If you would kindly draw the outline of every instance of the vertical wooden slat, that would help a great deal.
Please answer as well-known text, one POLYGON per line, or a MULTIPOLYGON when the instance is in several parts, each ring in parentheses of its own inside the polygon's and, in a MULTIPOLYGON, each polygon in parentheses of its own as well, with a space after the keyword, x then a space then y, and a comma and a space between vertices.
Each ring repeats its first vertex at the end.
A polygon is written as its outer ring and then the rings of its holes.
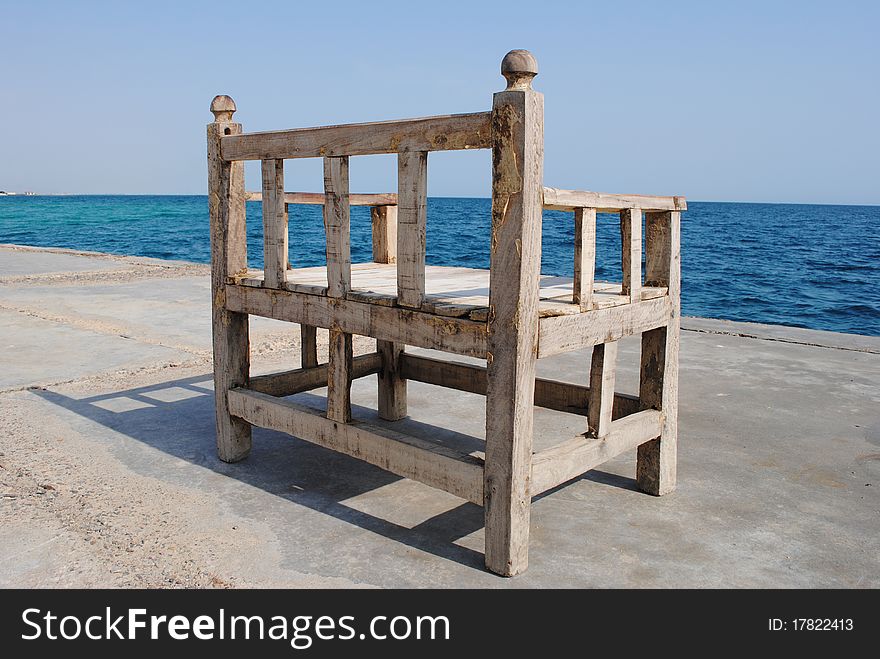
POLYGON ((618 350, 618 341, 612 341, 607 343, 595 345, 592 352, 590 375, 590 385, 588 409, 588 429, 591 436, 599 438, 606 436, 611 426, 616 370, 616 362, 618 350))
POLYGON ((591 208, 577 208, 574 213, 575 225, 573 303, 580 306, 581 311, 586 311, 591 308, 594 279, 596 250, 596 210, 591 208))
POLYGON ((329 334, 328 385, 327 404, 327 418, 344 424, 351 420, 351 399, 350 394, 352 378, 353 345, 351 334, 343 332, 337 327, 330 327, 329 334))
POLYGON ((535 368, 537 345, 539 281, 540 276, 543 160, 543 96, 530 88, 530 81, 537 72, 537 63, 527 51, 511 51, 502 62, 502 72, 508 80, 508 89, 494 95, 492 122, 493 163, 492 170, 492 210, 487 368, 485 488, 486 565, 491 571, 510 576, 527 569, 531 494, 531 470, 535 368))
MULTIPOLYGON (((378 340, 377 348, 382 360, 382 369, 378 376, 378 411, 380 418, 393 421, 403 419, 407 414, 407 384, 400 372, 400 358, 405 348, 404 344, 378 340)), ((398 217, 397 206, 386 206, 371 207, 373 262, 378 263, 397 263, 398 217)))
POLYGON ((670 252, 673 246, 670 232, 673 228, 668 213, 649 212, 645 214, 645 286, 667 286, 669 281, 670 265, 672 261, 672 256, 670 252))
POLYGON ((397 206, 375 206, 371 207, 373 263, 397 263, 397 234, 398 215, 397 206))
POLYGON ((209 214, 210 218, 213 358, 218 456, 225 462, 234 462, 247 457, 251 447, 251 427, 245 420, 230 416, 226 392, 236 387, 247 386, 249 377, 249 335, 247 314, 229 312, 225 306, 227 277, 247 270, 244 170, 242 162, 227 162, 222 159, 220 149, 222 136, 241 134, 241 124, 231 122, 236 104, 227 96, 216 96, 210 107, 216 119, 207 128, 209 214))
POLYGON ((641 227, 642 215, 640 209, 625 209, 620 211, 620 223, 622 258, 623 282, 622 294, 630 296, 630 301, 639 301, 641 297, 641 227))
MULTIPOLYGON (((317 345, 317 327, 301 324, 300 327, 301 349, 301 368, 310 368, 318 366, 317 345)), ((285 208, 289 210, 290 204, 288 203, 285 208)))
POLYGON ((392 421, 399 420, 407 416, 407 383, 401 374, 401 356, 404 352, 404 344, 377 340, 377 350, 382 360, 382 368, 378 377, 378 411, 380 418, 392 421))
POLYGON ((672 307, 671 317, 668 326, 642 333, 642 343, 639 396, 641 409, 659 408, 663 413, 663 425, 660 437, 638 447, 636 482, 642 491, 659 496, 670 492, 675 489, 677 466, 678 389, 678 371, 680 328, 680 212, 649 214, 646 227, 646 282, 650 285, 667 286, 672 307))
POLYGON ((264 286, 271 288, 281 288, 286 281, 286 273, 288 265, 288 228, 286 206, 284 199, 284 187, 283 160, 262 160, 262 206, 264 245, 264 286))
POLYGON ((398 189, 397 268, 398 304, 405 307, 420 308, 424 299, 425 287, 426 216, 427 208, 427 152, 403 152, 398 155, 398 189))
MULTIPOLYGON (((351 289, 349 177, 349 157, 324 157, 324 183, 325 193, 324 216, 326 244, 328 295, 332 297, 342 297, 351 289)), ((327 418, 344 423, 351 419, 350 393, 352 372, 352 335, 341 331, 337 326, 329 328, 327 418)))
POLYGON ((323 208, 326 237, 326 251, 328 286, 328 295, 332 297, 342 297, 350 290, 351 284, 349 170, 349 160, 347 156, 324 158, 324 178, 325 200, 323 208))
POLYGON ((317 347, 317 330, 316 326, 300 325, 301 341, 301 368, 310 368, 318 366, 317 347))

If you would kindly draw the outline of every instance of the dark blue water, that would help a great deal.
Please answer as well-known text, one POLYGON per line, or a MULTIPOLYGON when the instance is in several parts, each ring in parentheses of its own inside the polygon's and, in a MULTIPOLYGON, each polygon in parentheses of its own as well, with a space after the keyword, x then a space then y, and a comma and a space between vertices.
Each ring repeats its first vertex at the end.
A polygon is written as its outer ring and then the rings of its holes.
MULTIPOLYGON (((682 282, 683 314, 779 324, 880 336, 880 297, 875 290, 880 281, 880 207, 690 202, 682 222, 682 282)), ((210 262, 206 197, 200 196, 40 196, 36 197, 0 197, 0 242, 58 247, 202 262, 210 262)), ((488 268, 489 199, 431 198, 428 207, 428 263, 488 268)), ((295 206, 290 213, 291 262, 295 267, 324 264, 324 240, 320 206, 295 206)), ((571 277, 573 269, 573 218, 569 213, 545 212, 543 228, 543 273, 571 277)), ((620 281, 619 233, 616 215, 599 215, 597 278, 620 281)), ((369 208, 352 208, 352 253, 354 261, 371 260, 369 208)), ((248 203, 248 239, 251 266, 262 267, 261 204, 248 203)))

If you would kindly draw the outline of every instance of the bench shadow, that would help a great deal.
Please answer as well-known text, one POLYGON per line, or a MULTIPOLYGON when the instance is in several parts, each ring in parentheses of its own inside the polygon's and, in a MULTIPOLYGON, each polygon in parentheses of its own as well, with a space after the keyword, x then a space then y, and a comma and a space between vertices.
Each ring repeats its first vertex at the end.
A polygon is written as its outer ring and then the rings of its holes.
MULTIPOLYGON (((253 429, 253 450, 246 460, 231 465, 216 458, 214 408, 214 395, 209 374, 83 398, 75 398, 47 389, 32 389, 32 393, 62 408, 173 456, 243 482, 291 502, 331 516, 397 542, 451 561, 483 571, 484 555, 454 542, 484 527, 483 509, 466 501, 411 527, 404 526, 347 505, 345 501, 403 479, 370 464, 282 433, 260 428, 253 429)), ((431 433, 444 444, 474 447, 475 438, 407 419, 405 432, 431 433)), ((311 394, 300 394, 290 399, 314 407, 325 398, 311 394)), ((361 419, 371 411, 353 405, 354 416, 361 419)))
MULTIPOLYGON (((466 502, 439 513, 413 526, 405 526, 353 507, 345 502, 403 479, 370 464, 282 433, 255 427, 253 449, 247 460, 231 465, 217 459, 215 440, 214 397, 210 373, 141 387, 77 399, 49 389, 31 389, 32 393, 62 408, 175 457, 255 487, 291 502, 331 516, 396 542, 484 572, 484 554, 455 542, 485 527, 482 507, 466 502)), ((408 418, 392 424, 378 419, 375 410, 353 405, 353 417, 428 439, 464 452, 485 450, 481 439, 446 428, 427 424, 408 418)), ((584 479, 622 489, 636 490, 635 480, 595 470, 536 496, 535 501, 550 495, 575 481, 584 479)), ((289 398, 299 403, 324 410, 325 397, 309 393, 303 393, 289 398)))

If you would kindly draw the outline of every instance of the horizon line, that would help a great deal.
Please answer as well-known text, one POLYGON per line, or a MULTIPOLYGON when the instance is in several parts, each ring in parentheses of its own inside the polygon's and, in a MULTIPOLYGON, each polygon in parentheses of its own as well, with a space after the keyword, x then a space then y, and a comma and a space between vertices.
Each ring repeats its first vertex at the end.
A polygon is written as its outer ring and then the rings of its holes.
MULTIPOLYGON (((59 193, 43 193, 28 191, 10 194, 0 195, 0 197, 21 197, 25 198, 42 197, 85 197, 89 196, 104 197, 207 197, 207 193, 120 193, 116 192, 86 193, 69 192, 59 193)), ((757 201, 688 199, 688 203, 713 203, 736 204, 776 205, 829 206, 876 207, 880 207, 880 202, 874 203, 840 202, 807 202, 785 201, 757 201)), ((491 197, 460 195, 429 195, 428 199, 434 198, 439 199, 475 199, 491 201, 491 197)), ((375 194, 353 192, 350 194, 375 194)), ((256 200, 249 203, 258 203, 256 200)))

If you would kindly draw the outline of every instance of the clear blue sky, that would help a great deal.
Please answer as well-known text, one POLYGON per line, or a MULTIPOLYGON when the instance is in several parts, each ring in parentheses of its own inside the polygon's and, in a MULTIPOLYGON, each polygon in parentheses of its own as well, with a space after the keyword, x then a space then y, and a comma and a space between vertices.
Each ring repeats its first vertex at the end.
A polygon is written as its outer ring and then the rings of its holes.
MULTIPOLYGON (((487 110, 493 93, 503 88, 498 65, 507 49, 528 48, 537 56, 541 72, 534 86, 546 95, 546 185, 605 191, 687 195, 689 199, 880 204, 880 2, 609 2, 414 2, 293 2, 55 2, 0 0, 0 118, 0 189, 90 193, 205 193, 205 128, 210 100, 218 92, 234 96, 246 131, 487 110)), ((488 152, 432 154, 429 163, 429 195, 489 196, 488 152)), ((385 156, 354 159, 351 180, 355 192, 395 189, 394 162, 385 156)), ((287 189, 321 190, 319 161, 296 161, 287 170, 287 189)), ((248 169, 248 188, 259 186, 259 172, 248 169)))

